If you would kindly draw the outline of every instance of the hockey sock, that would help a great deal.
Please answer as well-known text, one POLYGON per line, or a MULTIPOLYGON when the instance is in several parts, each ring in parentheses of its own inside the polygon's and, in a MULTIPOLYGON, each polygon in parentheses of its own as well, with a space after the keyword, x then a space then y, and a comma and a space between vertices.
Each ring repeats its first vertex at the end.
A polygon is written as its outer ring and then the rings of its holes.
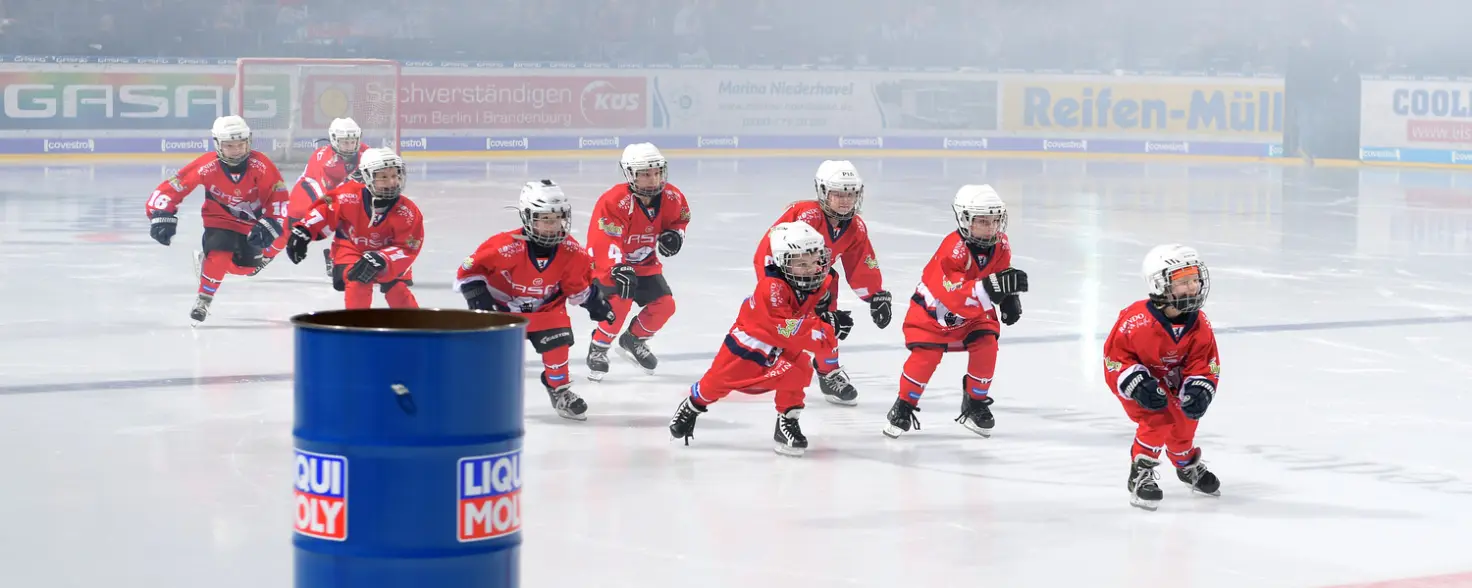
POLYGON ((904 364, 899 386, 899 397, 913 405, 917 404, 923 393, 928 381, 938 366, 944 353, 942 349, 927 347, 915 347, 910 350, 910 355, 904 364))
POLYGON ((592 335, 593 342, 602 347, 609 347, 622 331, 632 307, 632 300, 614 296, 607 299, 615 313, 615 321, 611 324, 598 322, 592 335))
POLYGON ((662 296, 643 308, 635 318, 630 328, 630 332, 636 337, 642 339, 650 338, 662 328, 675 312, 676 305, 672 296, 662 296))
POLYGON ((968 346, 968 364, 964 387, 967 394, 974 398, 985 398, 988 394, 994 373, 998 347, 997 338, 990 336, 985 336, 968 346))
POLYGON ((565 346, 560 346, 543 353, 541 357, 544 365, 543 375, 546 383, 554 388, 569 384, 569 372, 568 368, 570 348, 565 346))
POLYGON ((406 283, 399 281, 395 281, 391 287, 385 293, 385 298, 390 308, 408 308, 410 309, 419 308, 417 300, 406 283))

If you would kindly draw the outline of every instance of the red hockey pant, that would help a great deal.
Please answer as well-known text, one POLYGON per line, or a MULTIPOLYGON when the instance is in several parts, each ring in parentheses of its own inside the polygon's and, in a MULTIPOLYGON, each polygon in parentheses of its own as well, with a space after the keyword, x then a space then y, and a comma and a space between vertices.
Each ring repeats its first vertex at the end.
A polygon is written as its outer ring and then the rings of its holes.
POLYGON ((1189 419, 1181 410, 1178 402, 1172 395, 1166 408, 1158 411, 1147 411, 1132 399, 1121 398, 1116 395, 1128 416, 1137 424, 1136 436, 1131 452, 1131 459, 1142 454, 1158 459, 1163 448, 1169 453, 1169 457, 1178 467, 1187 463, 1200 453, 1194 445, 1194 439, 1199 421, 1189 419))
POLYGON ((998 350, 998 344, 996 335, 987 334, 976 338, 968 344, 958 341, 943 346, 927 344, 914 345, 910 350, 910 355, 904 365, 899 384, 899 397, 916 406, 945 352, 966 352, 968 356, 967 372, 963 379, 964 392, 975 398, 987 397, 994 374, 998 350))
POLYGON ((804 407, 805 389, 812 380, 813 370, 804 353, 791 351, 779 357, 773 366, 765 368, 751 360, 739 357, 723 346, 717 354, 711 366, 698 382, 691 387, 692 401, 703 406, 715 403, 734 391, 751 394, 776 391, 775 404, 777 412, 783 413, 792 408, 804 407))

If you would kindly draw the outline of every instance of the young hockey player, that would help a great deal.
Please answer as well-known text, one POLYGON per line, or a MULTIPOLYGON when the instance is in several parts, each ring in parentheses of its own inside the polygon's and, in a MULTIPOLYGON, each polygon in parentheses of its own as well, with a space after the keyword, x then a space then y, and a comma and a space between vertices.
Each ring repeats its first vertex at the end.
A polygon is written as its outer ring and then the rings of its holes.
MULTIPOLYGON (((891 321, 892 294, 883 289, 879 264, 860 213, 864 196, 864 182, 851 162, 827 160, 821 163, 816 172, 814 182, 816 198, 791 204, 774 225, 790 222, 804 222, 823 235, 836 265, 840 261, 849 286, 861 300, 869 304, 872 321, 883 330, 891 321)), ((858 392, 835 356, 813 358, 824 398, 833 404, 856 405, 858 392)), ((845 340, 854 324, 849 310, 836 310, 836 298, 820 302, 819 313, 825 315, 825 320, 836 326, 838 339, 845 340)), ((770 241, 764 237, 758 244, 754 262, 759 280, 772 262, 770 241)))
POLYGON ((681 249, 691 214, 684 194, 667 180, 668 161, 651 143, 637 143, 626 146, 620 164, 627 181, 602 194, 593 209, 587 234, 589 255, 593 258, 595 279, 614 309, 617 318, 609 325, 600 325, 594 330, 586 360, 590 371, 589 379, 599 382, 609 370, 608 352, 616 337, 620 351, 651 375, 659 362, 647 343, 675 312, 675 302, 658 258, 675 256, 681 249), (625 332, 623 328, 633 304, 643 307, 625 332))
POLYGON ((1216 475, 1206 469, 1194 440, 1198 422, 1212 402, 1218 386, 1220 365, 1211 322, 1201 309, 1210 291, 1210 274, 1194 248, 1171 243, 1153 248, 1146 256, 1141 267, 1149 295, 1122 310, 1104 345, 1104 374, 1106 383, 1119 399, 1127 415, 1137 424, 1128 483, 1132 505, 1154 511, 1162 497, 1155 470, 1162 447, 1168 452, 1179 480, 1201 494, 1218 496, 1220 483, 1216 475))
POLYGON ((570 235, 571 205, 561 188, 550 180, 526 183, 521 190, 518 207, 522 228, 493 235, 462 263, 457 273, 457 289, 466 299, 471 309, 517 313, 528 319, 527 337, 545 365, 540 378, 558 415, 573 420, 586 420, 587 403, 571 390, 568 365, 574 339, 566 306, 568 302, 582 306, 595 322, 611 323, 616 317, 612 308, 592 282, 592 261, 579 243, 570 235))
POLYGON ((966 185, 959 189, 952 203, 958 230, 948 235, 924 269, 902 327, 910 354, 900 376, 899 395, 887 416, 889 423, 883 432, 892 439, 920 425, 914 413, 927 384, 946 352, 967 352, 969 361, 962 383, 961 409, 956 421, 979 435, 989 436, 994 425, 989 392, 994 372, 1001 324, 1012 325, 1021 317, 1020 293, 1028 291, 1027 274, 1011 266, 1011 251, 1005 232, 1008 217, 1005 203, 989 185, 966 185))
POLYGON ((754 293, 742 303, 737 317, 710 367, 679 406, 668 427, 672 437, 690 442, 698 415, 733 391, 751 394, 774 391, 777 414, 774 435, 776 453, 801 457, 809 444, 798 423, 804 404, 804 390, 812 380, 813 367, 804 352, 830 357, 837 343, 834 326, 820 320, 817 310, 820 299, 837 291, 837 278, 829 272, 829 256, 825 238, 805 222, 782 223, 768 231, 773 261, 757 284, 754 293))
POLYGON ((267 156, 251 148, 252 132, 243 118, 231 115, 218 118, 211 129, 216 151, 197 157, 158 186, 147 201, 146 212, 150 222, 149 236, 167 247, 176 233, 178 205, 197 187, 205 187, 205 201, 202 206, 203 237, 201 251, 195 254, 195 271, 199 278, 198 296, 189 316, 196 325, 205 320, 213 300, 226 274, 253 275, 264 265, 263 251, 281 235, 287 213, 288 193, 280 172, 267 156))
MULTIPOLYGON (((288 210, 289 225, 294 225, 304 220, 312 206, 327 194, 349 180, 357 170, 361 154, 369 148, 361 142, 362 130, 352 118, 339 118, 333 120, 328 129, 328 144, 317 149, 310 157, 304 172, 291 189, 288 210)), ((284 233, 265 253, 268 264, 287 245, 288 233, 284 233)), ((324 249, 329 276, 333 266, 330 250, 324 249)))
POLYGON ((360 156, 360 168, 364 182, 349 181, 328 192, 313 205, 305 220, 292 226, 286 250, 289 259, 295 264, 305 260, 309 242, 334 236, 329 255, 334 263, 332 274, 334 289, 345 293, 345 307, 351 310, 372 307, 373 286, 377 285, 391 308, 418 308, 417 301, 410 290, 413 283, 412 265, 422 250, 424 238, 423 218, 419 209, 403 191, 406 180, 404 162, 400 156, 388 149, 369 149, 360 156))

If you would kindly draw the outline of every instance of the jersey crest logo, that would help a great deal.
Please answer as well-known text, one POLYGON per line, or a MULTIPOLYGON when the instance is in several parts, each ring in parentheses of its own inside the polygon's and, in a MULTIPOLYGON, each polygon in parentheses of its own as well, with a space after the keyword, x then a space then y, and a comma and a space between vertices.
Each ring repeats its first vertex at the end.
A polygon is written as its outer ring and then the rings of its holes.
POLYGON ((422 241, 414 238, 410 238, 405 240, 405 247, 412 250, 417 250, 422 246, 422 241))
POLYGON ((623 227, 613 222, 606 218, 600 218, 598 222, 599 229, 608 235, 614 237, 621 237, 623 232, 623 227))
MULTIPOLYGON (((551 260, 550 258, 537 258, 534 263, 539 270, 544 269, 548 266, 551 260)), ((534 285, 539 285, 543 281, 539 278, 540 279, 535 280, 534 285)))
POLYGON ((1110 372, 1118 372, 1122 369, 1123 365, 1121 362, 1113 360, 1106 360, 1105 365, 1106 370, 1110 372))
POLYGON ((1219 365, 1216 358, 1212 358, 1209 363, 1208 368, 1210 373, 1214 376, 1219 376, 1220 372, 1219 365))
POLYGON ((784 337, 792 337, 799 329, 804 319, 786 319, 783 325, 779 326, 777 329, 778 334, 784 337))
POLYGON ((870 269, 878 269, 879 264, 874 256, 870 255, 865 259, 863 263, 870 269))
POLYGON ((949 292, 954 291, 958 289, 962 286, 962 282, 954 282, 944 279, 943 278, 942 285, 945 290, 949 292))
POLYGON ((682 208, 679 217, 681 221, 687 221, 691 220, 691 214, 689 208, 682 208))
POLYGON ((286 183, 283 181, 277 181, 272 187, 272 191, 286 191, 287 189, 286 183))
POLYGON ((989 260, 987 255, 981 254, 983 255, 976 255, 976 262, 978 267, 981 268, 986 266, 989 260))
POLYGON ((461 268, 465 270, 471 270, 475 263, 475 260, 473 256, 468 256, 462 261, 461 268))
POLYGON ((183 185, 177 175, 170 177, 167 181, 172 188, 177 191, 183 191, 184 189, 183 185))

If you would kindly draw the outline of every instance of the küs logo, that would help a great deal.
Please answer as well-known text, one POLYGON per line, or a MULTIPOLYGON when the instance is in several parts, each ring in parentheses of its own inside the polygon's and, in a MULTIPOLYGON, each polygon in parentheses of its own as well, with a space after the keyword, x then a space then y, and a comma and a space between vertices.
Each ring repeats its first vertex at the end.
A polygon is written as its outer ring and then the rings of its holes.
POLYGON ((590 82, 582 90, 580 96, 580 110, 585 121, 596 128, 617 128, 643 122, 644 96, 642 79, 635 78, 631 80, 623 80, 613 81, 601 79, 590 82))

